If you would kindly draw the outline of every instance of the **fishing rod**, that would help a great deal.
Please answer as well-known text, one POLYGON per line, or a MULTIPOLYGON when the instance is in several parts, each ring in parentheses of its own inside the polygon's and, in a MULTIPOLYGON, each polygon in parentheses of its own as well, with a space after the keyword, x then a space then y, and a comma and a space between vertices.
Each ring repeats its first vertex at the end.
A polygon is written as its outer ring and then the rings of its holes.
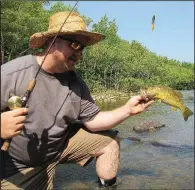
MULTIPOLYGON (((36 79, 40 71, 45 60, 51 49, 51 48, 55 41, 58 35, 62 29, 67 20, 75 8, 79 1, 76 1, 76 2, 72 9, 62 24, 62 25, 57 33, 53 39, 53 40, 50 45, 46 52, 45 56, 42 61, 37 72, 36 72, 35 76, 28 84, 27 89, 23 96, 20 97, 15 95, 12 93, 9 95, 11 96, 8 101, 8 106, 10 110, 14 110, 22 107, 26 107, 28 99, 29 99, 30 95, 33 90, 36 83, 36 79)), ((5 139, 3 144, 1 148, 1 150, 6 151, 8 150, 12 139, 5 139)))

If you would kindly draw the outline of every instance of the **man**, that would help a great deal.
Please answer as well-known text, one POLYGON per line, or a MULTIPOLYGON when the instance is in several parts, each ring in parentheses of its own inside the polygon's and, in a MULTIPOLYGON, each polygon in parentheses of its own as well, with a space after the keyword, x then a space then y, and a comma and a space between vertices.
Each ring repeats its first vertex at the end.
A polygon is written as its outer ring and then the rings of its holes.
POLYGON ((119 139, 116 131, 111 129, 128 118, 143 111, 154 102, 153 100, 146 102, 141 96, 134 96, 123 106, 111 111, 101 112, 95 103, 85 82, 78 76, 74 70, 78 61, 82 56, 82 52, 85 46, 90 46, 104 39, 104 35, 97 33, 93 33, 86 30, 86 25, 80 15, 76 13, 71 13, 60 32, 58 32, 69 12, 60 12, 51 16, 48 31, 33 34, 30 39, 29 44, 31 48, 37 48, 44 47, 45 50, 35 56, 31 55, 24 56, 11 61, 3 65, 1 69, 1 139, 12 139, 8 152, 3 152, 4 160, 3 166, 1 166, 3 172, 1 184, 2 189, 15 189, 19 188, 32 189, 40 188, 43 189, 52 189, 56 165, 60 163, 73 162, 77 163, 83 166, 87 165, 95 156, 96 160, 96 170, 100 186, 111 186, 115 183, 119 166, 119 139), (28 108, 21 108, 9 111, 7 109, 7 103, 11 92, 19 96, 25 92, 29 82, 37 73, 43 60, 45 60, 37 76, 37 81, 28 101, 28 108), (57 33, 58 36, 52 45, 52 42, 57 33), (51 48, 45 59, 45 57, 50 46, 51 48), (74 121, 80 121, 80 124, 74 121))

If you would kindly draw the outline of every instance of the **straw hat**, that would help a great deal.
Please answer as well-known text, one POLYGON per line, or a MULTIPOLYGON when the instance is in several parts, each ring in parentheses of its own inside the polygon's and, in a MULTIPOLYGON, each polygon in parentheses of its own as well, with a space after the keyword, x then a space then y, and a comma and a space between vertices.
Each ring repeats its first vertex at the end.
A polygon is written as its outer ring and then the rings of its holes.
POLYGON ((59 34, 59 36, 70 35, 80 35, 86 38, 83 45, 88 46, 92 45, 104 39, 105 37, 103 34, 92 32, 87 31, 87 27, 86 24, 82 18, 78 13, 74 12, 73 12, 69 15, 70 11, 67 11, 63 12, 59 12, 51 16, 49 22, 49 26, 47 31, 43 32, 36 33, 31 36, 29 42, 29 46, 32 48, 39 48, 43 46, 48 38, 53 37, 57 34, 65 20, 68 16, 68 18, 65 23, 59 34))

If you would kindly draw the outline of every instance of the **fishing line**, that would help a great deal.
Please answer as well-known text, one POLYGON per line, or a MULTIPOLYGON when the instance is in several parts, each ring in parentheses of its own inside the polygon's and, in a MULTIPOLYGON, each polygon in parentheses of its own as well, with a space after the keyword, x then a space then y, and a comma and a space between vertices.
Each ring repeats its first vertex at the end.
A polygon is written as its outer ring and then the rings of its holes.
MULTIPOLYGON (((42 61, 39 67, 39 68, 36 73, 34 78, 28 83, 27 89, 24 95, 20 97, 12 94, 11 96, 13 96, 8 100, 8 107, 11 109, 9 110, 17 109, 22 107, 26 107, 26 105, 31 93, 33 90, 36 83, 36 79, 48 54, 58 35, 62 29, 67 20, 75 8, 79 1, 76 1, 75 5, 73 7, 67 17, 66 17, 59 30, 53 39, 49 47, 46 52, 45 56, 42 61), (10 108, 9 106, 10 105, 10 108)), ((11 139, 5 139, 5 140, 0 150, 7 151, 10 145, 11 139)))

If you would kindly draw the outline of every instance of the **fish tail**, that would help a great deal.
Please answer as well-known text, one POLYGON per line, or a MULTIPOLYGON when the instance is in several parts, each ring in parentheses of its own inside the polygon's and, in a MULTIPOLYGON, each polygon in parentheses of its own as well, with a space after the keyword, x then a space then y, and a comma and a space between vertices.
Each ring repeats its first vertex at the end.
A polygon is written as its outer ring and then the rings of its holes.
POLYGON ((193 115, 193 112, 187 107, 185 107, 182 111, 183 117, 185 121, 187 121, 189 116, 193 115))

